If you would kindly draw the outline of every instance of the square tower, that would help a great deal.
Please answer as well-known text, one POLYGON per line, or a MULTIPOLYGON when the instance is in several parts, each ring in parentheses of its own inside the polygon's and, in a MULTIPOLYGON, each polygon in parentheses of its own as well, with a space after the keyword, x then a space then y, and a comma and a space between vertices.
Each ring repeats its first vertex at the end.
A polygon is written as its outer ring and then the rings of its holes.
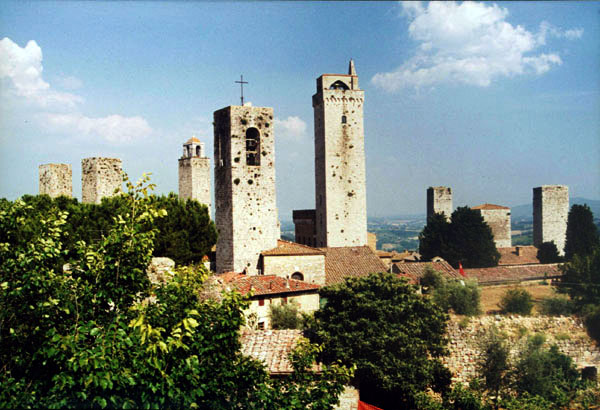
POLYGON ((511 229, 511 211, 508 207, 486 203, 472 208, 474 210, 478 211, 486 224, 490 227, 493 235, 496 248, 507 248, 512 246, 511 229))
POLYGON ((245 270, 249 275, 259 274, 259 264, 260 252, 275 248, 280 235, 276 204, 273 108, 253 107, 247 104, 243 106, 230 106, 214 112, 215 203, 215 222, 219 233, 216 249, 216 273, 231 271, 240 272, 245 270))
POLYGON ((544 185, 544 186, 533 188, 533 245, 539 248, 542 243, 553 241, 557 248, 560 255, 564 255, 564 249, 566 238, 567 222, 569 210, 569 200, 568 187, 559 185, 544 185))
POLYGON ((325 247, 360 246, 367 244, 366 182, 365 165, 363 115, 364 91, 360 89, 353 61, 351 59, 348 74, 324 74, 317 79, 317 92, 312 98, 314 113, 315 141, 316 246, 325 247))
POLYGON ((453 211, 452 198, 452 192, 450 187, 439 186, 435 187, 429 187, 427 190, 427 217, 428 219, 436 213, 442 213, 446 216, 446 220, 450 220, 453 211))
POLYGON ((39 166, 39 194, 47 194, 53 198, 60 196, 72 197, 72 169, 70 164, 44 164, 39 166))
POLYGON ((123 177, 122 176, 122 164, 121 159, 114 158, 93 157, 82 159, 82 203, 93 203, 100 204, 102 197, 109 197, 114 195, 116 191, 120 192, 122 188, 123 177))
POLYGON ((179 161, 179 168, 178 179, 179 183, 178 196, 182 199, 193 199, 207 206, 210 217, 211 213, 210 171, 210 159, 206 157, 203 143, 193 136, 183 146, 183 154, 179 161))

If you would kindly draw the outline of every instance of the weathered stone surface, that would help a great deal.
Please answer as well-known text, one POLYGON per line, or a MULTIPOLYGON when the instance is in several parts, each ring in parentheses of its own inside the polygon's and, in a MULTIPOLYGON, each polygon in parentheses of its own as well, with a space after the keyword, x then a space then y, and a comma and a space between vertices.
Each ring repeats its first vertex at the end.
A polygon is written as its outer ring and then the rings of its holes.
POLYGON ((316 232, 316 246, 323 247, 360 246, 367 245, 366 188, 363 117, 364 91, 359 89, 358 78, 353 68, 348 75, 338 74, 325 74, 317 79, 317 93, 312 97, 314 113, 315 141, 316 232))
POLYGON ((194 199, 208 207, 209 215, 211 214, 210 170, 210 159, 205 156, 204 144, 194 137, 191 137, 183 146, 183 154, 179 161, 179 172, 178 176, 179 186, 178 196, 182 199, 194 199))
POLYGON ((72 168, 70 164, 44 164, 39 166, 39 194, 46 194, 53 198, 63 195, 65 196, 72 197, 72 168))
POLYGON ((340 404, 334 407, 335 410, 357 410, 358 406, 359 396, 359 391, 351 386, 346 386, 343 392, 339 395, 340 404))
POLYGON ((220 273, 230 271, 241 272, 246 270, 248 274, 257 274, 260 253, 264 250, 275 248, 280 235, 276 203, 275 179, 274 126, 273 108, 246 106, 230 106, 214 112, 215 201, 216 210, 215 221, 219 233, 216 254, 216 271, 220 273))
POLYGON ((114 195, 115 191, 120 192, 122 185, 122 163, 120 159, 114 158, 93 157, 82 159, 82 203, 93 203, 100 204, 102 197, 109 197, 114 195))
POLYGON ((175 262, 171 259, 167 257, 153 257, 147 269, 147 273, 149 278, 152 283, 163 283, 166 281, 167 277, 173 274, 173 270, 175 266, 175 262))
POLYGON ((427 219, 436 213, 443 213, 449 221, 453 210, 452 195, 452 191, 450 187, 438 186, 436 187, 429 187, 427 190, 427 219))
POLYGON ((533 240, 534 246, 538 247, 544 242, 548 242, 553 241, 556 245, 560 255, 564 255, 564 249, 566 238, 567 221, 569 209, 569 195, 567 186, 555 185, 545 185, 533 189, 533 240))
POLYGON ((511 212, 510 208, 502 206, 490 204, 485 204, 471 208, 480 213, 485 222, 490 226, 494 239, 495 244, 497 248, 508 248, 512 246, 511 229, 511 212))

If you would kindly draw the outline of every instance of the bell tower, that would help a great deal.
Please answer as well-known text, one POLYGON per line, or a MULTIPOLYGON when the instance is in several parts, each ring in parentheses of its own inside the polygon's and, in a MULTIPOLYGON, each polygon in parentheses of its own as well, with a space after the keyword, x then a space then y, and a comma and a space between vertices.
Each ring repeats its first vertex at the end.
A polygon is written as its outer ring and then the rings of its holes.
POLYGON ((316 246, 323 247, 358 246, 367 245, 366 185, 363 118, 364 91, 360 89, 353 60, 350 60, 348 74, 323 74, 317 80, 317 92, 312 98, 314 113, 315 141, 315 167, 316 211, 315 216, 316 246))
POLYGON ((182 156, 179 160, 179 198, 184 199, 193 199, 207 206, 210 217, 211 213, 210 170, 210 160, 205 154, 204 143, 192 136, 183 146, 183 152, 182 156))

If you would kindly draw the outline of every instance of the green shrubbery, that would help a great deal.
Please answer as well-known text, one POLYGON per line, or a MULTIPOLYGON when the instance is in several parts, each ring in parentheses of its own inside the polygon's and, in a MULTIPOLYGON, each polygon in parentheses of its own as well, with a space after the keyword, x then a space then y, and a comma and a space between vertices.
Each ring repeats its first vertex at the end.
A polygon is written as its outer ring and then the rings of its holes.
POLYGON ((427 267, 421 281, 421 285, 427 288, 427 290, 432 296, 435 303, 442 307, 447 311, 451 309, 457 314, 466 315, 476 315, 480 313, 480 290, 476 281, 468 280, 451 280, 447 279, 440 273, 434 270, 430 267, 427 267))
POLYGON ((269 313, 271 328, 276 329, 302 329, 303 321, 299 311, 299 306, 297 302, 293 301, 289 303, 278 305, 270 304, 269 309, 269 313))
POLYGON ((531 294, 524 289, 517 288, 513 289, 508 289, 503 296, 499 304, 502 313, 509 313, 525 315, 529 315, 533 307, 533 300, 531 294))
POLYGON ((574 313, 574 306, 571 300, 567 298, 558 296, 543 298, 539 304, 539 310, 541 314, 551 316, 566 316, 570 315, 574 313))

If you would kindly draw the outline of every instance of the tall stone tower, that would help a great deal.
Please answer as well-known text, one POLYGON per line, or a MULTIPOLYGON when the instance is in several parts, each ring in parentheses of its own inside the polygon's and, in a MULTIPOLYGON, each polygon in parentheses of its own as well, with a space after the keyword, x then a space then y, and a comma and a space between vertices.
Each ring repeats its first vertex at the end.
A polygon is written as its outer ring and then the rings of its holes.
POLYGON ((47 194, 51 197, 54 198, 62 195, 72 197, 72 168, 70 164, 44 164, 39 166, 39 194, 47 194))
POLYGON ((314 113, 315 141, 316 235, 316 246, 323 247, 360 246, 367 244, 366 189, 363 118, 364 91, 360 89, 353 61, 350 60, 348 74, 323 74, 317 80, 317 92, 312 98, 314 113))
POLYGON ((209 215, 211 215, 210 171, 210 160, 205 154, 204 143, 200 142, 196 137, 191 137, 183 146, 183 154, 179 161, 179 172, 178 176, 179 182, 179 198, 184 199, 194 199, 208 207, 209 215))
POLYGON ((474 210, 478 212, 491 229, 493 235, 496 248, 507 248, 512 246, 511 227, 511 211, 508 207, 486 203, 472 208, 474 210))
POLYGON ((114 158, 93 157, 82 159, 82 203, 93 203, 100 204, 102 197, 109 197, 114 195, 116 190, 121 191, 122 185, 122 163, 120 159, 114 158))
POLYGON ((427 218, 429 219, 433 214, 438 213, 444 213, 447 220, 450 220, 452 213, 453 209, 452 200, 452 191, 450 187, 438 186, 436 187, 429 187, 427 190, 427 218))
POLYGON ((534 246, 538 247, 544 242, 554 241, 560 255, 564 255, 564 248, 566 240, 566 233, 569 208, 569 195, 567 186, 555 185, 544 185, 544 186, 533 188, 533 240, 534 246))
POLYGON ((258 274, 260 269, 258 265, 261 252, 276 247, 280 234, 276 204, 273 108, 253 107, 248 104, 242 106, 230 106, 214 112, 215 203, 216 208, 215 221, 219 233, 216 249, 216 273, 231 271, 240 272, 245 270, 249 275, 258 274))

